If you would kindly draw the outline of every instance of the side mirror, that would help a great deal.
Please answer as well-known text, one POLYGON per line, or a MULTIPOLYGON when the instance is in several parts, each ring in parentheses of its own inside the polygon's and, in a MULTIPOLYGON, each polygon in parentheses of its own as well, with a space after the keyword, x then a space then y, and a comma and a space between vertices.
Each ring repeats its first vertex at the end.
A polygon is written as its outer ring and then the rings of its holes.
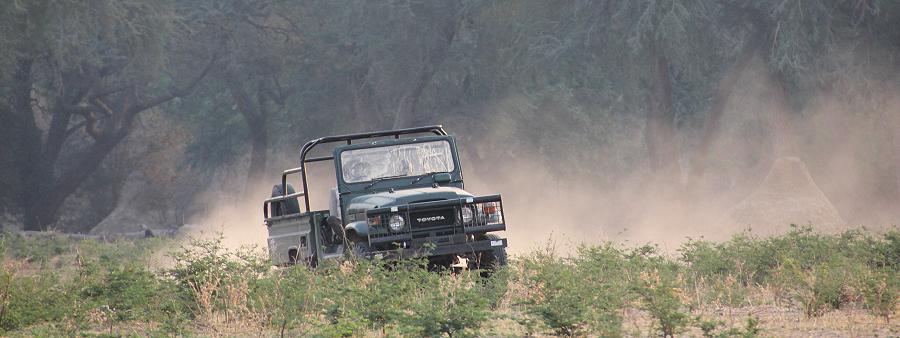
POLYGON ((452 181, 452 178, 450 173, 437 173, 433 175, 433 182, 436 183, 448 183, 452 181))

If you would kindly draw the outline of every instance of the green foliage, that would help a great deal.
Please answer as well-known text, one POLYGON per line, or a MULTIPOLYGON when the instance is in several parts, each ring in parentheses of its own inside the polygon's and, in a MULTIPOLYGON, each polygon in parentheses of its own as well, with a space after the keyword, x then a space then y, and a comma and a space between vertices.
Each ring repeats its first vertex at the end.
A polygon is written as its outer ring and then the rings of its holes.
POLYGON ((130 265, 112 266, 102 273, 97 273, 97 268, 82 267, 82 273, 76 281, 76 285, 81 285, 79 296, 83 299, 93 300, 96 306, 100 306, 111 314, 113 321, 124 321, 142 318, 153 318, 152 310, 159 296, 163 294, 161 282, 146 268, 130 265))
POLYGON ((293 266, 283 271, 279 274, 269 274, 260 280, 259 287, 251 297, 253 308, 265 315, 268 319, 266 324, 273 328, 277 328, 281 334, 302 328, 313 320, 308 316, 315 308, 314 300, 315 296, 312 291, 316 286, 316 276, 305 266, 293 266))
POLYGON ((576 336, 591 333, 607 336, 620 336, 622 321, 619 310, 623 305, 626 288, 624 276, 626 261, 621 251, 609 246, 580 248, 580 258, 572 260, 557 257, 550 248, 536 252, 522 259, 524 274, 522 283, 533 292, 523 301, 528 315, 539 319, 557 335, 576 336))
POLYGON ((724 329, 725 322, 720 320, 706 320, 700 317, 695 318, 696 326, 701 330, 703 337, 710 338, 742 337, 745 338, 758 337, 762 330, 758 327, 759 321, 757 317, 749 316, 746 321, 743 329, 733 327, 724 329))
POLYGON ((825 263, 806 268, 801 267, 796 263, 787 259, 778 276, 784 280, 778 282, 784 286, 791 297, 800 305, 807 317, 818 316, 829 310, 840 308, 847 300, 845 289, 848 284, 851 271, 846 270, 850 267, 840 263, 825 263))
POLYGON ((874 314, 889 320, 895 313, 900 302, 900 282, 897 271, 876 270, 866 272, 862 279, 861 291, 864 297, 866 307, 874 314))
POLYGON ((488 319, 493 283, 485 280, 475 271, 455 274, 428 271, 425 261, 411 260, 392 264, 381 261, 361 261, 323 268, 313 275, 319 287, 313 290, 322 303, 318 305, 328 322, 319 333, 328 336, 340 336, 355 335, 372 329, 384 332, 393 331, 404 335, 419 336, 471 336, 476 334, 479 327, 488 319))
POLYGON ((178 287, 179 294, 190 297, 194 316, 210 321, 221 314, 227 320, 241 318, 250 311, 252 295, 265 285, 260 277, 269 270, 268 261, 252 248, 241 248, 233 251, 224 247, 221 236, 213 239, 193 239, 179 250, 171 253, 175 265, 165 273, 172 278, 178 287))
POLYGON ((630 288, 640 299, 641 308, 649 313, 651 317, 655 319, 657 328, 661 335, 667 337, 673 337, 684 329, 689 323, 690 317, 688 313, 683 312, 685 297, 683 293, 684 288, 679 266, 673 262, 659 255, 656 248, 651 246, 643 246, 629 253, 628 258, 636 268, 632 273, 638 274, 633 278, 630 288))
POLYGON ((0 272, 0 298, 2 302, 0 306, 0 329, 5 331, 18 329, 39 323, 60 321, 70 314, 69 310, 73 299, 72 295, 66 292, 65 287, 57 274, 47 271, 31 276, 23 276, 16 268, 5 265, 0 272))
MULTIPOLYGON (((131 324, 150 325, 154 335, 189 335, 197 328, 234 324, 244 332, 288 336, 484 336, 486 324, 508 318, 528 334, 539 333, 573 336, 622 336, 625 309, 638 309, 652 320, 645 334, 674 335, 698 332, 707 337, 754 337, 762 334, 758 318, 749 317, 742 327, 728 327, 721 319, 694 312, 712 300, 718 306, 742 307, 747 301, 760 302, 754 288, 765 287, 781 300, 811 316, 846 307, 866 308, 874 315, 889 319, 895 315, 900 289, 897 267, 891 262, 896 233, 877 235, 855 232, 838 235, 820 235, 798 227, 793 233, 764 239, 741 236, 720 244, 694 240, 682 247, 680 259, 672 259, 651 245, 628 249, 609 244, 582 247, 570 257, 558 257, 551 248, 532 252, 486 278, 477 271, 429 271, 424 260, 329 262, 313 270, 302 266, 271 270, 260 251, 225 248, 220 239, 195 240, 172 252, 173 266, 155 272, 140 255, 171 242, 161 240, 101 242, 54 239, 56 249, 47 251, 46 263, 26 259, 35 249, 24 245, 4 246, 4 264, 0 273, 0 329, 8 335, 116 335, 131 324), (800 256, 801 245, 813 251, 800 256), (726 260, 734 261, 738 268, 721 263, 726 260), (709 298, 694 298, 705 293, 709 298), (743 300, 729 302, 728 297, 743 300)), ((46 238, 15 237, 28 244, 45 243, 46 238)), ((502 334, 519 335, 522 331, 498 331, 502 334)))
POLYGON ((14 259, 23 259, 29 262, 38 262, 42 264, 47 263, 54 257, 70 251, 71 243, 67 239, 65 235, 54 233, 48 233, 31 237, 27 237, 17 234, 4 234, 0 235, 0 251, 8 257, 14 259))
POLYGON ((774 286, 779 291, 778 296, 796 303, 807 316, 816 316, 861 300, 876 314, 879 308, 888 309, 889 305, 878 300, 892 301, 890 296, 871 296, 877 294, 891 294, 896 288, 889 283, 880 283, 879 280, 895 279, 898 274, 896 255, 896 230, 892 230, 879 237, 859 231, 848 231, 838 236, 817 234, 810 226, 795 227, 786 235, 767 238, 758 238, 745 234, 739 235, 724 243, 715 243, 693 240, 680 247, 681 260, 688 265, 687 273, 693 275, 693 286, 698 289, 702 280, 704 286, 712 285, 713 298, 726 301, 729 305, 737 305, 745 296, 744 290, 748 287, 762 285, 774 286), (740 282, 744 287, 736 287, 734 279, 740 282))
POLYGON ((555 334, 571 336, 582 334, 590 320, 589 315, 590 300, 589 296, 592 292, 586 284, 581 283, 577 276, 577 270, 572 266, 552 256, 535 257, 535 261, 524 260, 525 270, 534 273, 526 282, 531 287, 536 287, 535 295, 526 300, 526 309, 530 315, 540 318, 546 326, 552 329, 555 334))
POLYGON ((449 337, 476 336, 479 328, 489 317, 489 311, 490 299, 484 295, 483 286, 480 275, 475 272, 466 272, 458 274, 442 273, 438 274, 430 273, 423 269, 419 269, 418 275, 419 289, 412 293, 413 298, 409 308, 412 313, 408 315, 398 317, 401 325, 400 331, 405 334, 432 337, 445 335, 449 337))

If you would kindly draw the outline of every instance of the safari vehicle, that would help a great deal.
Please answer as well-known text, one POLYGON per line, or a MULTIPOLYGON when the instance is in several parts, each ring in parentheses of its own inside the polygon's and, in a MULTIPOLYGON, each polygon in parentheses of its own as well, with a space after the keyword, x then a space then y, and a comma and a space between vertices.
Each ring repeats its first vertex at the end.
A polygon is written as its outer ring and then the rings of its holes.
POLYGON ((326 260, 352 255, 369 258, 400 259, 411 257, 427 257, 430 263, 445 266, 466 261, 470 267, 492 268, 506 263, 507 240, 491 233, 506 230, 501 195, 476 196, 464 190, 463 175, 454 138, 438 125, 431 126, 326 137, 308 141, 300 150, 300 167, 283 171, 280 184, 273 188, 272 198, 265 200, 263 207, 270 258, 275 265, 307 264, 314 267, 326 260), (311 210, 307 172, 309 163, 333 161, 337 183, 331 191, 329 210, 311 210), (315 147, 336 144, 330 156, 311 157, 310 153, 315 147), (289 175, 299 175, 302 190, 296 193, 287 181, 289 175), (304 203, 301 211, 299 200, 302 196, 304 203))

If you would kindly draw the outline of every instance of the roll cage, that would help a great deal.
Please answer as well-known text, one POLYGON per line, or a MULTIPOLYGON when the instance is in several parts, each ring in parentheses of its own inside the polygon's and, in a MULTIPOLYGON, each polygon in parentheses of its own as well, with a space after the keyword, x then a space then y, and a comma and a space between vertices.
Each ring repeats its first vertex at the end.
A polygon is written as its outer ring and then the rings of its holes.
POLYGON ((396 139, 399 139, 401 135, 430 133, 441 136, 448 135, 441 125, 428 126, 371 132, 331 136, 314 139, 309 141, 302 146, 300 152, 300 167, 285 170, 282 174, 281 181, 281 196, 268 199, 264 202, 264 216, 268 219, 269 211, 269 206, 273 203, 303 196, 304 200, 305 213, 310 211, 310 203, 309 196, 305 193, 308 189, 306 164, 309 163, 333 160, 334 156, 332 155, 308 158, 307 157, 312 149, 319 145, 331 143, 344 142, 349 145, 355 140, 388 137, 392 136, 396 139), (301 175, 302 190, 296 193, 287 195, 287 176, 298 173, 301 175))

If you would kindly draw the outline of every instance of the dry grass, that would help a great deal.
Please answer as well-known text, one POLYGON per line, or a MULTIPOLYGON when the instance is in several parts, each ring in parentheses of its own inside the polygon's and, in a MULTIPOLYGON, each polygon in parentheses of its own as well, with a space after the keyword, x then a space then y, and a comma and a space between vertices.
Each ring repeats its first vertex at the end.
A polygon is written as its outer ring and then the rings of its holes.
POLYGON ((442 316, 453 315, 469 324, 458 332, 482 336, 543 336, 558 332, 597 336, 600 329, 631 337, 659 336, 662 329, 679 336, 741 336, 751 331, 762 337, 900 337, 900 327, 895 318, 900 302, 873 302, 868 297, 895 299, 890 288, 897 270, 854 270, 850 275, 814 274, 817 266, 836 271, 856 265, 882 264, 877 255, 886 254, 885 264, 895 265, 895 247, 875 237, 822 237, 802 231, 786 238, 742 240, 728 244, 745 251, 734 253, 729 245, 719 249, 696 246, 692 254, 678 259, 648 247, 624 248, 619 246, 589 247, 572 257, 558 257, 552 250, 518 257, 494 278, 483 281, 466 274, 439 274, 409 267, 384 269, 365 261, 350 261, 330 267, 272 270, 254 254, 227 251, 212 241, 199 246, 201 255, 183 253, 172 269, 150 273, 145 263, 129 270, 131 260, 109 261, 103 264, 95 257, 125 254, 134 250, 122 244, 61 243, 57 254, 27 251, 44 259, 34 260, 9 250, 3 259, 0 298, 3 308, 18 301, 18 311, 34 311, 23 325, 8 318, 5 325, 20 325, 3 334, 23 336, 135 335, 150 334, 224 337, 243 336, 396 336, 425 334, 423 323, 439 323, 442 316), (555 301, 559 303, 540 311, 585 310, 597 315, 615 314, 616 319, 596 327, 596 315, 575 320, 571 331, 560 331, 534 306, 555 301), (831 295, 814 288, 818 276, 838 276, 841 282, 837 295, 818 311, 810 311, 803 301, 831 295), (812 265, 795 268, 792 275, 781 259, 811 252, 813 247, 824 255, 813 255, 812 265), (823 259, 836 250, 845 250, 846 260, 823 259), (895 308, 886 312, 873 311, 872 304, 892 304, 895 308), (55 298, 64 298, 56 312, 47 304, 55 298), (397 310, 383 312, 384 318, 371 315, 381 308, 397 310), (576 300, 558 297, 559 293, 578 296, 576 300), (453 308, 480 312, 443 312, 453 308), (142 293, 144 285, 154 289, 149 295, 142 293), (12 280, 19 286, 4 292, 12 280), (172 303, 158 301, 165 297, 177 299, 172 303), (494 291, 492 302, 483 302, 494 291))
MULTIPOLYGON (((802 309, 785 304, 774 296, 779 291, 766 287, 756 287, 748 297, 747 305, 739 306, 730 306, 723 302, 710 302, 702 305, 690 312, 691 316, 700 316, 705 319, 721 321, 724 327, 744 327, 748 317, 758 318, 763 337, 900 337, 900 321, 890 321, 859 308, 834 310, 817 317, 807 317, 802 309)), ((516 320, 524 317, 520 308, 515 305, 515 299, 529 295, 529 290, 519 283, 510 282, 508 293, 497 310, 497 318, 489 323, 482 329, 486 336, 503 336, 508 337, 529 335, 539 337, 551 337, 548 335, 536 334, 530 331, 526 323, 516 320)), ((647 312, 639 309, 634 304, 622 310, 624 334, 629 337, 654 337, 658 336, 654 320, 647 312)), ((700 337, 704 334, 698 327, 690 326, 680 336, 700 337)))

